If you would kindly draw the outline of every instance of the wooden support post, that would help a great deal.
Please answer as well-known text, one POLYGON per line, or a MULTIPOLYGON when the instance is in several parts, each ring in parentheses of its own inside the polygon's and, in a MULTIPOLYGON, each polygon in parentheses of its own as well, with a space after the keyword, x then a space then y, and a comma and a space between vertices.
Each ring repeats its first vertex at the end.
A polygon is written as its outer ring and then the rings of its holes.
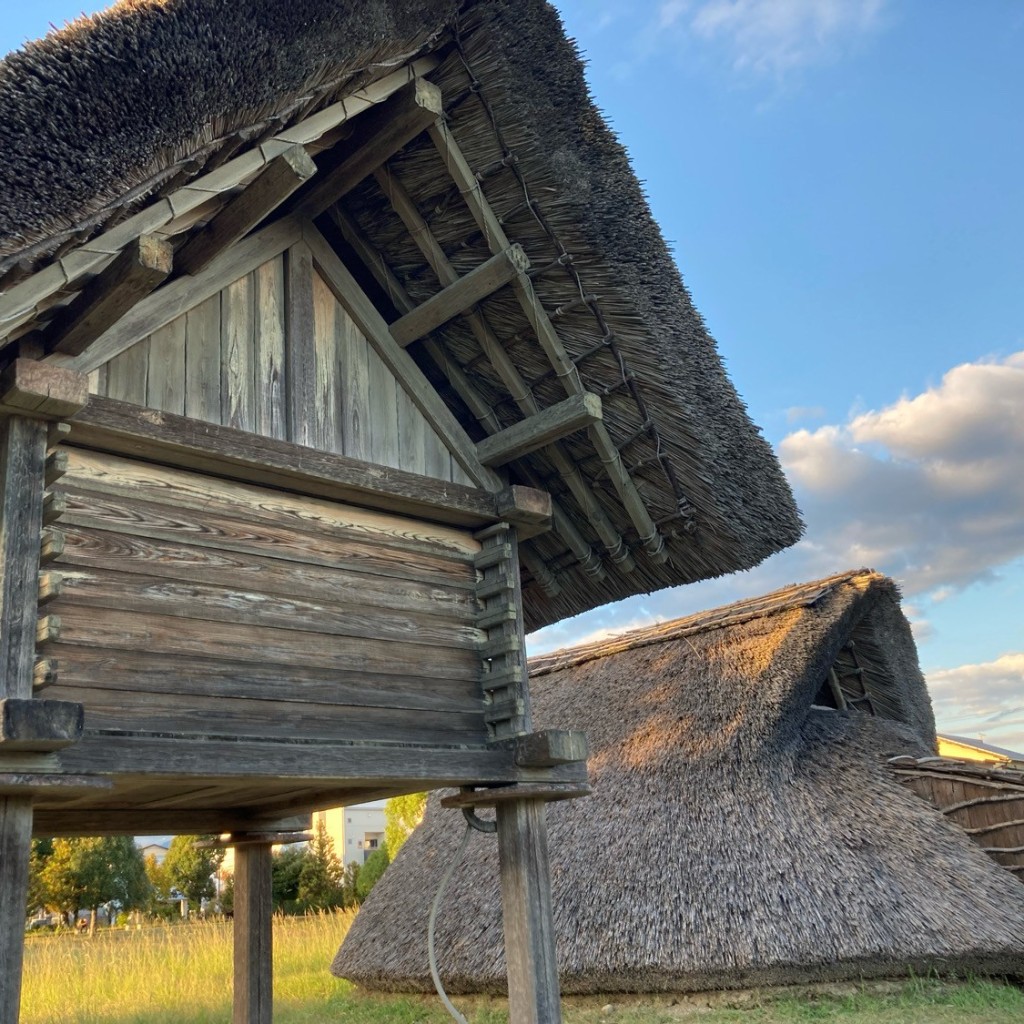
POLYGON ((559 985, 555 946, 547 844, 546 809, 543 799, 525 799, 499 804, 496 811, 507 971, 508 976, 510 1024, 558 1024, 561 1020, 559 985))
POLYGON ((235 849, 234 895, 234 988, 232 1024, 272 1024, 272 843, 268 841, 257 843, 246 842, 249 836, 234 836, 239 842, 235 849))
MULTIPOLYGON (((0 426, 0 631, 0 698, 22 699, 32 697, 38 608, 39 555, 47 436, 47 423, 13 416, 0 426)), ((31 798, 20 794, 0 796, 0 1024, 18 1024, 32 822, 31 798)))
POLYGON ((563 438, 602 419, 602 404, 599 396, 585 392, 541 411, 491 436, 477 444, 477 452, 481 462, 489 466, 503 465, 563 438))

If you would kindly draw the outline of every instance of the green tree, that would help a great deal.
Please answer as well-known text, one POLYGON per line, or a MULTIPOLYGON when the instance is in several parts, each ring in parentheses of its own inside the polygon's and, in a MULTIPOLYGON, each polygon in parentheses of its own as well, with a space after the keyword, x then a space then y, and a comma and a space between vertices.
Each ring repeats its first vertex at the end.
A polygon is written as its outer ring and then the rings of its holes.
POLYGON ((151 910, 156 911, 166 910, 174 898, 173 891, 174 886, 165 862, 159 862, 154 854, 149 854, 144 860, 146 874, 151 886, 151 910))
POLYGON ((47 906, 47 893, 42 877, 42 872, 53 851, 53 840, 49 838, 36 838, 32 840, 30 863, 29 885, 26 905, 29 912, 32 913, 47 906))
POLYGON ((412 832, 422 821, 426 805, 427 793, 415 793, 392 798, 385 802, 385 843, 392 859, 396 857, 401 847, 412 832))
POLYGON ((288 846, 273 856, 272 873, 272 898, 275 911, 286 913, 295 913, 298 909, 299 880, 307 854, 306 849, 295 846, 288 846))
POLYGON ((360 900, 358 894, 358 880, 360 872, 360 865, 355 861, 351 861, 343 870, 341 888, 342 908, 358 906, 360 900))
POLYGON ((330 909, 342 905, 342 868, 323 818, 319 818, 300 870, 297 891, 297 904, 302 911, 330 909))
POLYGON ((181 835, 173 837, 162 866, 172 887, 197 908, 203 899, 214 897, 216 890, 213 876, 223 861, 224 851, 220 849, 208 849, 197 846, 199 840, 212 840, 214 836, 181 835))
POLYGON ((84 908, 94 912, 104 903, 115 903, 120 911, 128 911, 145 906, 150 897, 151 887, 146 874, 142 854, 130 836, 103 837, 54 840, 52 852, 40 870, 40 884, 46 907, 74 915, 84 908))
POLYGON ((385 841, 378 850, 374 851, 360 868, 356 882, 356 892, 359 904, 363 902, 379 879, 390 864, 390 860, 387 843, 385 841))

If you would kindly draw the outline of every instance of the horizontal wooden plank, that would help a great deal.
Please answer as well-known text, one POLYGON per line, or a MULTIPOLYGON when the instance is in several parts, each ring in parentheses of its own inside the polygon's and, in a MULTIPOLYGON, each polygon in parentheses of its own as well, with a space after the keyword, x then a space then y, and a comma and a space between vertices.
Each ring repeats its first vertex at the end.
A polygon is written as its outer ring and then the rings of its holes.
POLYGON ((503 465, 548 445, 601 420, 602 416, 602 404, 599 396, 588 392, 568 398, 486 438, 477 444, 477 452, 481 462, 489 466, 503 465))
POLYGON ((52 641, 45 654, 61 661, 61 644, 147 652, 171 656, 198 656, 239 663, 271 663, 294 666, 296 672, 303 667, 408 675, 430 665, 430 671, 452 679, 477 680, 481 664, 475 652, 433 647, 414 643, 398 644, 389 641, 331 637, 323 634, 228 623, 205 623, 190 619, 190 629, 182 629, 182 620, 170 616, 150 615, 112 615, 107 610, 73 606, 63 600, 54 605, 62 610, 59 639, 52 641))
POLYGON ((426 788, 508 782, 571 782, 585 780, 586 774, 576 764, 539 769, 517 767, 512 751, 474 747, 445 748, 373 743, 307 743, 228 741, 92 733, 88 728, 82 742, 68 749, 61 757, 67 772, 101 771, 112 774, 149 774, 178 779, 196 776, 207 778, 247 778, 269 776, 278 784, 286 780, 306 780, 321 786, 325 782, 366 786, 378 782, 391 786, 413 781, 426 788))
POLYGON ((170 507, 122 496, 106 496, 74 491, 68 486, 68 509, 61 522, 62 532, 73 526, 98 529, 132 536, 192 545, 307 564, 345 568, 378 575, 447 584, 470 580, 471 567, 468 562, 436 554, 416 554, 369 541, 346 540, 263 523, 247 524, 242 520, 220 515, 170 507))
POLYGON ((471 558, 479 549, 479 543, 463 530, 306 496, 296 495, 167 467, 155 466, 115 455, 78 449, 68 449, 68 477, 81 489, 100 494, 133 494, 150 502, 203 511, 213 510, 247 522, 255 520, 304 530, 398 546, 409 550, 471 558))
POLYGON ((500 520, 494 496, 488 491, 416 474, 180 416, 139 407, 94 395, 73 422, 70 441, 78 445, 231 479, 436 522, 462 526, 483 526, 500 520))
POLYGON ((212 585, 256 590, 268 595, 311 600, 334 600, 356 593, 368 608, 432 612, 445 615, 456 621, 473 622, 477 609, 472 586, 454 583, 448 585, 359 572, 331 566, 318 566, 185 544, 152 541, 127 534, 67 526, 63 532, 64 548, 59 562, 61 566, 141 573, 161 579, 204 582, 212 585))
POLYGON ((434 744, 478 744, 487 738, 481 711, 475 714, 331 704, 315 704, 281 700, 248 700, 242 697, 208 697, 170 693, 148 693, 131 696, 123 691, 60 685, 51 690, 60 701, 73 701, 83 706, 90 730, 124 730, 182 736, 245 737, 255 739, 317 740, 330 741, 352 740, 434 744))
POLYGON ((62 644, 60 648, 60 670, 56 682, 63 686, 147 693, 174 693, 207 697, 245 697, 253 701, 286 699, 294 702, 343 704, 360 707, 384 707, 443 712, 475 713, 481 706, 480 690, 476 680, 450 679, 422 665, 408 675, 363 672, 342 667, 327 670, 268 663, 218 661, 200 656, 176 657, 172 671, 165 656, 148 652, 122 651, 62 644))
POLYGON ((124 614, 149 613, 183 618, 180 629, 194 629, 193 620, 244 624, 319 633, 339 637, 354 637, 477 651, 487 636, 472 624, 448 620, 443 615, 390 611, 366 607, 356 593, 338 594, 332 602, 316 602, 269 596, 257 590, 240 590, 193 582, 173 581, 119 572, 78 570, 63 573, 63 587, 59 609, 85 607, 106 609, 124 614))

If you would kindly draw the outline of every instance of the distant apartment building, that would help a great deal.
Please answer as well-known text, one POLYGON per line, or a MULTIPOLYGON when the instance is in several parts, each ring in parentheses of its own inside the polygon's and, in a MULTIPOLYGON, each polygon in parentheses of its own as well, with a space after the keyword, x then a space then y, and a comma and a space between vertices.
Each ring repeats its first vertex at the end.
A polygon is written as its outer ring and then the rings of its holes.
POLYGON ((361 866, 372 853, 384 844, 385 819, 384 809, 382 805, 360 805, 334 808, 313 813, 313 829, 317 827, 318 820, 324 821, 328 834, 332 839, 336 855, 346 865, 354 861, 361 866))

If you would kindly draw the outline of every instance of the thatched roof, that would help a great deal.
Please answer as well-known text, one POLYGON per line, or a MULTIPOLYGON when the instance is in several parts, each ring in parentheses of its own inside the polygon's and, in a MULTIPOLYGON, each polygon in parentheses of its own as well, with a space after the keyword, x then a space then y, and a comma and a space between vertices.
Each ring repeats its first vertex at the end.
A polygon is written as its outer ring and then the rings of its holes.
MULTIPOLYGON (((525 545, 527 625, 536 626, 612 599, 746 568, 798 539, 801 524, 774 455, 746 414, 682 282, 626 156, 588 96, 580 60, 552 8, 541 0, 479 0, 461 4, 406 0, 330 3, 320 0, 129 0, 9 55, 0 68, 0 344, 46 328, 106 260, 141 230, 170 238, 178 250, 252 175, 223 194, 188 191, 216 167, 222 179, 240 158, 299 134, 324 173, 344 159, 350 133, 337 126, 316 137, 311 119, 420 57, 437 65, 423 73, 442 90, 446 122, 510 242, 521 244, 531 262, 531 289, 572 365, 558 370, 510 288, 483 301, 478 309, 512 362, 502 369, 480 348, 480 325, 458 319, 409 350, 474 440, 566 398, 566 374, 602 398, 609 442, 598 445, 593 430, 566 439, 557 458, 547 448, 511 463, 510 480, 550 490, 557 505, 554 530, 525 545)), ((381 184, 369 177, 316 221, 388 319, 439 291, 438 277, 381 184), (369 248, 353 247, 352 230, 369 248)), ((459 275, 479 265, 493 252, 431 140, 421 134, 385 165, 390 181, 400 183, 459 275)))
MULTIPOLYGON (((536 726, 584 728, 590 739, 593 797, 552 805, 548 811, 556 937, 563 989, 568 992, 686 990, 891 975, 934 969, 1019 971, 1024 948, 1024 890, 931 806, 899 784, 886 759, 899 753, 928 755, 936 742, 929 703, 895 585, 878 574, 859 571, 783 591, 769 597, 628 634, 619 640, 534 659, 534 717, 536 726), (815 705, 828 700, 825 680, 854 635, 856 652, 871 648, 875 686, 887 690, 887 717, 815 705)), ((364 905, 333 965, 333 972, 372 988, 428 989, 425 935, 429 901, 462 833, 461 818, 431 799, 428 815, 364 905)), ((451 991, 501 990, 504 970, 494 841, 476 835, 441 910, 437 933, 442 978, 451 991)))

